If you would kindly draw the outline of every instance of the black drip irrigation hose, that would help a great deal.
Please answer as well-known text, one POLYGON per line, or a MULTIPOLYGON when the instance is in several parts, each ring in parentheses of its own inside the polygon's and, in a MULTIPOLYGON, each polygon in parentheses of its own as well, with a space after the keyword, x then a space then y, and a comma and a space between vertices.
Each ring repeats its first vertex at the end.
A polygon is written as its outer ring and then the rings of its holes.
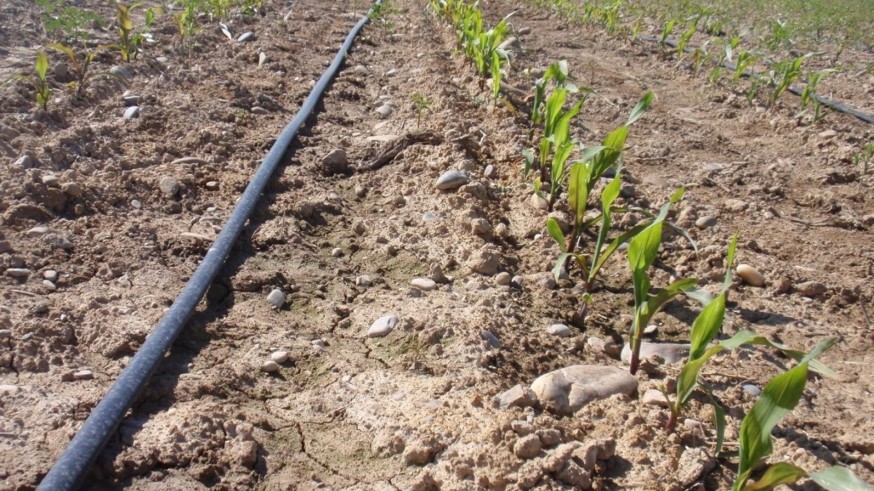
POLYGON ((347 36, 341 48, 290 123, 283 129, 242 195, 228 220, 188 283, 109 391, 91 413, 81 428, 37 488, 45 491, 78 489, 97 457, 116 430, 123 417, 186 324, 192 313, 224 263, 265 188, 299 130, 314 110, 324 92, 339 70, 354 40, 383 0, 376 0, 366 16, 362 17, 347 36))
MULTIPOLYGON (((874 124, 874 115, 869 114, 858 110, 838 101, 813 93, 812 97, 820 104, 836 111, 850 115, 870 124, 874 124)), ((759 80, 764 77, 760 74, 746 69, 742 74, 743 77, 751 78, 759 80)), ((651 36, 646 35, 637 37, 638 39, 649 42, 662 43, 661 39, 651 36)), ((787 91, 799 96, 803 93, 803 88, 798 87, 793 85, 788 87, 787 91)), ((724 61, 721 66, 732 71, 736 70, 736 65, 728 61, 724 61)), ((673 48, 677 47, 677 42, 669 39, 664 41, 664 44, 673 48)), ((686 47, 683 52, 690 53, 694 53, 693 49, 686 47)))

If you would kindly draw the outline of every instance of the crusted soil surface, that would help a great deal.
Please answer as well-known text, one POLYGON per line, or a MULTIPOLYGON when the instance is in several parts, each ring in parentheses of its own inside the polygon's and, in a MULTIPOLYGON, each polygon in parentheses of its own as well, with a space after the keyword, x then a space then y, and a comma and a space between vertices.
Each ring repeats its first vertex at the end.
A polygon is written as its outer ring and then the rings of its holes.
MULTIPOLYGON (((595 88, 572 131, 576 139, 593 144, 619 125, 646 89, 658 95, 653 108, 631 128, 621 202, 655 210, 681 185, 688 191, 670 219, 688 229, 698 248, 677 234, 666 236, 653 284, 665 286, 670 276, 694 277, 713 292, 721 285, 728 238, 740 234, 739 258, 765 275, 765 288, 733 283, 724 335, 746 328, 803 351, 832 335, 841 341, 821 359, 838 374, 833 380, 811 376, 799 407, 777 426, 773 461, 789 460, 811 471, 839 463, 874 482, 874 342, 874 235, 874 178, 851 160, 871 138, 871 125, 830 111, 818 125, 796 116, 797 101, 788 96, 770 111, 750 105, 729 87, 714 86, 656 55, 651 44, 631 44, 562 21, 546 10, 503 0, 482 3, 488 24, 508 15, 520 41, 505 81, 511 105, 492 104, 489 90, 457 52, 453 32, 418 0, 396 0, 363 30, 339 75, 290 152, 209 293, 85 481, 88 489, 659 489, 728 489, 737 460, 713 456, 715 434, 704 399, 693 399, 676 431, 665 432, 668 409, 642 401, 647 390, 668 387, 680 366, 647 360, 636 392, 595 401, 569 416, 538 405, 502 408, 492 398, 553 370, 583 363, 627 368, 618 355, 632 318, 632 287, 625 257, 615 256, 607 266, 584 328, 572 325, 570 337, 550 335, 546 326, 571 323, 582 292, 575 275, 554 282, 550 273, 558 250, 545 231, 547 212, 532 205, 530 181, 523 179, 520 151, 533 145, 525 108, 534 76, 555 60, 566 59, 579 84, 595 88), (434 183, 448 169, 466 172, 466 185, 439 191, 434 183), (399 320, 386 337, 367 336, 373 322, 389 314, 399 320), (279 310, 266 299, 277 288, 287 297, 279 310), (434 289, 410 286, 411 279, 435 279, 434 289), (414 96, 429 99, 429 107, 417 114, 414 96)), ((47 112, 35 109, 29 81, 18 79, 1 90, 0 115, 0 489, 34 489, 193 273, 259 163, 367 6, 364 2, 269 2, 255 15, 232 14, 226 23, 235 36, 252 31, 250 42, 230 40, 210 21, 184 48, 169 17, 160 18, 153 32, 156 40, 128 68, 130 80, 99 76, 79 98, 63 88, 62 55, 50 54, 53 92, 47 112), (138 97, 139 117, 124 120, 125 92, 138 97)), ((728 411, 727 447, 735 450, 740 420, 756 399, 751 393, 792 363, 769 349, 742 349, 716 358, 703 372, 728 411)), ((0 77, 29 72, 36 49, 48 43, 32 1, 9 0, 0 5, 0 77)), ((686 341, 698 305, 681 299, 654 318, 656 341, 686 341)), ((116 52, 99 54, 92 69, 103 74, 119 61, 116 52)), ((93 44, 110 43, 112 29, 92 29, 93 44)), ((628 228, 641 216, 618 217, 617 228, 628 228)), ((111 16, 106 4, 86 0, 83 4, 111 16)), ((554 216, 569 219, 560 205, 554 216)))

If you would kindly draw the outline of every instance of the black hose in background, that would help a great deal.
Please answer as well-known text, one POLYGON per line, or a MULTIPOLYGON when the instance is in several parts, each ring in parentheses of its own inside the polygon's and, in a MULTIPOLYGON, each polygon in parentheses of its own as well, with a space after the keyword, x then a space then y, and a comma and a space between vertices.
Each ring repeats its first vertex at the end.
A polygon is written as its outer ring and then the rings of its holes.
MULTIPOLYGON (((836 111, 850 115, 868 123, 874 124, 874 115, 863 112, 838 101, 822 96, 814 92, 811 96, 820 104, 836 111)), ((757 79, 764 78, 761 74, 746 69, 742 74, 743 77, 757 79)), ((646 35, 638 37, 638 39, 649 42, 661 43, 660 39, 653 36, 646 35)), ((788 86, 787 91, 799 96, 803 93, 803 88, 795 86, 788 86)), ((732 63, 725 60, 721 66, 732 71, 736 70, 736 66, 732 63)), ((678 44, 675 40, 666 39, 664 44, 673 48, 677 48, 678 44)), ((690 53, 695 52, 691 48, 686 47, 683 52, 690 53)))
POLYGON ((250 182, 214 243, 183 290, 102 400, 92 411, 82 427, 39 485, 37 490, 52 491, 77 489, 140 391, 146 384, 183 328, 223 264, 264 190, 300 128, 310 116, 327 87, 337 73, 355 38, 383 0, 376 0, 366 16, 361 19, 348 34, 341 48, 296 115, 280 134, 250 182))

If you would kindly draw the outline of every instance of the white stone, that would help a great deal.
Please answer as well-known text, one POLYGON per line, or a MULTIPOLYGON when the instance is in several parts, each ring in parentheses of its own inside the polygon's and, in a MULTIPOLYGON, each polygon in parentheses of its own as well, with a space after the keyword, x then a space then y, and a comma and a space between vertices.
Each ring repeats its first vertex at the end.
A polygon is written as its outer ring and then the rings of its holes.
POLYGON ((368 337, 384 337, 391 333, 398 323, 399 321, 397 316, 389 314, 379 318, 369 328, 367 333, 368 337))
POLYGON ((276 309, 281 309, 284 305, 286 301, 286 296, 282 291, 278 289, 273 289, 270 293, 267 298, 268 302, 272 304, 276 309))
POLYGON ((436 289, 437 285, 435 281, 429 278, 415 278, 411 281, 410 285, 421 290, 426 291, 430 291, 436 289))
POLYGON ((566 325, 562 324, 553 324, 547 327, 547 331, 549 334, 564 338, 565 337, 569 337, 571 334, 570 328, 566 325))
POLYGON ((736 269, 738 276, 746 283, 755 287, 763 287, 765 284, 765 278, 758 270, 747 264, 739 264, 736 269))
POLYGON ((537 378, 531 385, 531 389, 542 403, 550 405, 559 413, 568 414, 575 412, 590 402, 606 398, 615 394, 624 394, 629 395, 637 390, 638 382, 636 377, 630 375, 627 371, 617 367, 590 365, 575 365, 547 373, 537 378))
POLYGON ((641 398, 642 404, 663 407, 668 407, 669 401, 662 392, 656 389, 648 389, 641 398))
POLYGON ((269 360, 262 363, 260 367, 260 370, 267 373, 278 371, 280 367, 278 363, 272 360, 269 360))
POLYGON ((436 180, 436 186, 438 190, 450 190, 460 187, 468 182, 468 176, 463 172, 455 170, 447 170, 436 180))
POLYGON ((284 350, 278 350, 271 353, 270 358, 274 363, 280 364, 284 363, 288 360, 289 356, 289 352, 284 350))

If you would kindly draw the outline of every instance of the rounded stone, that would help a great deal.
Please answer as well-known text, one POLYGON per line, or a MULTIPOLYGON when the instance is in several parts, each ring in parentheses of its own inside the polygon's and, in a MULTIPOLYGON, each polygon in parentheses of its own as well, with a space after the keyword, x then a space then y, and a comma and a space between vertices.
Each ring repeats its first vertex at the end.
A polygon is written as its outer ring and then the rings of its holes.
POLYGON ((736 269, 738 276, 746 283, 755 287, 763 287, 765 284, 765 278, 758 270, 747 264, 739 264, 736 269))
POLYGON ((280 365, 276 362, 272 360, 268 360, 261 364, 260 369, 262 372, 269 373, 278 371, 280 369, 280 365))
POLYGON ((460 187, 468 182, 468 176, 463 172, 455 170, 448 170, 439 177, 436 182, 436 188, 439 190, 450 190, 460 187))
POLYGON ((281 309, 284 305, 286 301, 286 297, 284 293, 279 289, 274 289, 268 294, 267 299, 269 303, 273 305, 273 307, 277 309, 281 309))
POLYGON ((368 337, 384 337, 391 333, 398 323, 399 321, 397 316, 390 314, 381 317, 372 324, 368 330, 368 337))
POLYGON ((497 285, 502 286, 506 286, 510 285, 512 279, 510 274, 506 272, 499 272, 495 277, 495 281, 497 285))
POLYGON ((712 227, 716 225, 717 221, 716 217, 709 216, 705 216, 697 219, 695 223, 696 227, 700 229, 704 229, 712 227))
POLYGON ((513 451, 517 457, 525 459, 530 459, 538 456, 542 448, 542 444, 539 438, 536 434, 530 434, 521 438, 514 444, 513 451))
POLYGON ((270 356, 270 360, 278 364, 284 363, 288 360, 289 356, 289 352, 284 350, 280 350, 272 352, 270 356))
POLYGON ((547 327, 547 332, 552 335, 564 338, 565 337, 569 337, 571 334, 570 329, 567 325, 561 324, 553 324, 547 327))
POLYGON ((435 281, 429 278, 415 278, 411 281, 410 285, 421 290, 426 291, 430 291, 436 289, 437 285, 435 281))

